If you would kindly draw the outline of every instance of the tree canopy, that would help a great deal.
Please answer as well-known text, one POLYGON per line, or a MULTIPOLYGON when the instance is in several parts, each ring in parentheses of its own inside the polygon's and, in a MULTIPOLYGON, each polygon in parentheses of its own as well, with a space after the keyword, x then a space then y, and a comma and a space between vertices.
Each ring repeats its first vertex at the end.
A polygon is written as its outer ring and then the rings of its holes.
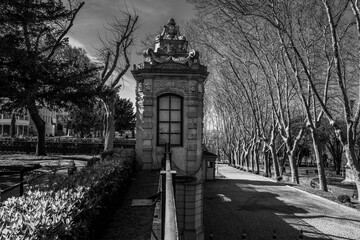
POLYGON ((5 0, 0 2, 0 76, 0 99, 8 99, 2 108, 11 109, 25 109, 29 111, 31 117, 35 124, 38 131, 38 143, 37 154, 45 155, 45 122, 39 117, 38 107, 45 107, 50 109, 65 108, 72 103, 79 104, 86 104, 93 94, 96 84, 94 77, 98 70, 97 66, 91 63, 83 50, 70 47, 66 35, 72 27, 76 16, 84 3, 79 4, 74 0, 70 0, 65 4, 60 0, 26 0, 5 0))
POLYGON ((128 99, 120 98, 118 95, 115 102, 115 130, 121 133, 127 130, 133 130, 135 126, 135 117, 133 103, 128 99))

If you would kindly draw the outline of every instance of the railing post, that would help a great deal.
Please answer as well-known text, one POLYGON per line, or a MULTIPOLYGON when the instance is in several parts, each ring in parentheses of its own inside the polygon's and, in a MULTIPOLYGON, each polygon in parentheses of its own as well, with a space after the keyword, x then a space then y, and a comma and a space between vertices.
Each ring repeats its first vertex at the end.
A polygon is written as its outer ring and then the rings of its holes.
POLYGON ((173 185, 174 197, 176 200, 176 176, 177 172, 175 171, 170 171, 172 175, 172 181, 173 185))
POLYGON ((161 193, 162 191, 161 224, 161 239, 172 240, 178 240, 178 232, 176 214, 175 194, 176 194, 175 186, 176 182, 175 179, 176 175, 176 171, 171 171, 171 161, 170 144, 166 142, 165 146, 165 151, 164 156, 165 164, 164 169, 161 173, 161 178, 162 182, 161 184, 162 188, 161 193))
POLYGON ((162 200, 161 209, 161 239, 164 240, 165 234, 165 214, 166 196, 166 171, 161 171, 161 178, 162 176, 161 182, 162 186, 161 193, 161 202, 162 200))

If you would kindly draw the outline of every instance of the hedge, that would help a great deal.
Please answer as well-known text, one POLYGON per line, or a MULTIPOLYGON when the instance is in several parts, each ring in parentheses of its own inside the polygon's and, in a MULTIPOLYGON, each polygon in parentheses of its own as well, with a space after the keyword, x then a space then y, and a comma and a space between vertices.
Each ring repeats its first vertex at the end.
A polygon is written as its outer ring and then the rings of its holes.
POLYGON ((73 175, 69 176, 62 174, 49 174, 38 183, 34 182, 24 196, 10 198, 0 205, 0 227, 1 239, 67 239, 97 239, 99 236, 99 231, 109 219, 109 214, 114 206, 124 194, 128 186, 130 178, 136 167, 134 154, 133 150, 118 150, 111 156, 99 161, 93 165, 85 168, 73 175))

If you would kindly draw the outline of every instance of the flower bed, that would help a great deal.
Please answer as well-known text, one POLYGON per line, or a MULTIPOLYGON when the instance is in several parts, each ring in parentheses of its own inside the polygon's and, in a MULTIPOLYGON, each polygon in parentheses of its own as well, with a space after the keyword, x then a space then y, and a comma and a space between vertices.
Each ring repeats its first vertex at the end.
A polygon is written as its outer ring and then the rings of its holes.
POLYGON ((0 207, 0 232, 3 239, 97 239, 98 230, 103 228, 104 224, 109 216, 112 206, 122 197, 128 186, 130 177, 135 168, 134 154, 134 150, 121 150, 120 152, 126 151, 125 157, 118 158, 119 154, 113 154, 113 156, 97 162, 93 166, 87 167, 71 176, 50 174, 41 180, 41 184, 37 183, 33 183, 30 190, 23 197, 11 198, 4 202, 0 207))

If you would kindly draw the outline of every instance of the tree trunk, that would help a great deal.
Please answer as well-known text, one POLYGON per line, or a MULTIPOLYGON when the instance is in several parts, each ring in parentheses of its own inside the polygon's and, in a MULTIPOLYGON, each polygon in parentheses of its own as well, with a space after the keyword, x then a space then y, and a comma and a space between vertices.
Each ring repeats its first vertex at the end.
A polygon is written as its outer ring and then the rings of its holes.
POLYGON ((228 157, 229 165, 231 165, 232 157, 232 152, 230 149, 228 157))
MULTIPOLYGON (((345 145, 344 146, 345 154, 348 162, 347 163, 347 164, 350 168, 353 174, 355 183, 357 188, 358 198, 359 200, 360 190, 360 167, 355 154, 355 142, 351 140, 350 141, 348 137, 348 143, 345 145)), ((348 133, 349 135, 349 130, 348 133)))
POLYGON ((267 149, 266 144, 264 144, 262 149, 264 162, 264 172, 266 177, 270 176, 269 175, 269 162, 268 155, 266 151, 267 149))
POLYGON ((240 165, 241 169, 244 169, 245 164, 244 163, 245 159, 244 161, 244 156, 245 152, 243 151, 241 151, 240 158, 240 165))
POLYGON ((324 163, 322 157, 323 156, 320 156, 319 146, 319 142, 316 131, 315 129, 311 129, 311 134, 313 142, 313 145, 317 166, 319 181, 319 185, 320 189, 327 192, 328 190, 327 185, 325 172, 324 167, 324 163))
POLYGON ((303 155, 302 151, 304 150, 300 149, 298 152, 297 157, 297 163, 299 167, 302 166, 302 161, 303 155))
POLYGON ((291 180, 294 184, 295 183, 299 184, 299 179, 298 168, 296 162, 296 157, 294 151, 288 151, 287 154, 289 161, 291 172, 291 180))
POLYGON ((255 145, 253 142, 252 144, 249 152, 250 156, 251 166, 251 170, 254 174, 255 170, 255 167, 254 164, 255 166, 254 161, 255 163, 254 155, 254 151, 255 145))
POLYGON ((104 149, 105 151, 109 151, 113 150, 115 133, 115 123, 114 119, 115 107, 115 97, 109 97, 105 100, 103 100, 103 102, 105 106, 105 112, 106 110, 105 117, 105 122, 106 122, 104 138, 104 149))
POLYGON ((237 155, 237 151, 235 147, 233 149, 232 160, 232 164, 233 166, 237 166, 237 161, 236 163, 237 155))
POLYGON ((274 144, 270 144, 270 149, 272 157, 274 170, 275 178, 276 178, 280 177, 279 164, 276 154, 276 149, 274 144))
POLYGON ((249 168, 249 155, 247 150, 244 155, 244 159, 246 164, 246 170, 248 173, 250 169, 249 168))
POLYGON ((256 167, 256 169, 255 173, 258 174, 260 173, 259 160, 259 152, 258 154, 259 148, 259 143, 255 143, 254 150, 254 156, 256 167))
POLYGON ((37 131, 37 140, 36 155, 41 156, 46 156, 46 140, 45 135, 46 131, 45 127, 45 123, 41 118, 39 114, 39 112, 35 104, 36 103, 31 103, 31 104, 28 108, 31 118, 33 121, 36 127, 37 131))
POLYGON ((241 148, 241 144, 239 140, 237 144, 236 143, 237 155, 237 159, 236 159, 238 167, 241 167, 241 157, 242 153, 241 148))
POLYGON ((250 170, 250 159, 251 161, 250 157, 250 153, 251 145, 247 146, 249 147, 245 147, 247 148, 243 150, 245 150, 245 154, 244 156, 246 164, 246 171, 249 172, 250 170))
POLYGON ((336 160, 334 160, 335 167, 336 173, 336 175, 340 175, 341 173, 341 158, 340 160, 338 159, 336 160))

